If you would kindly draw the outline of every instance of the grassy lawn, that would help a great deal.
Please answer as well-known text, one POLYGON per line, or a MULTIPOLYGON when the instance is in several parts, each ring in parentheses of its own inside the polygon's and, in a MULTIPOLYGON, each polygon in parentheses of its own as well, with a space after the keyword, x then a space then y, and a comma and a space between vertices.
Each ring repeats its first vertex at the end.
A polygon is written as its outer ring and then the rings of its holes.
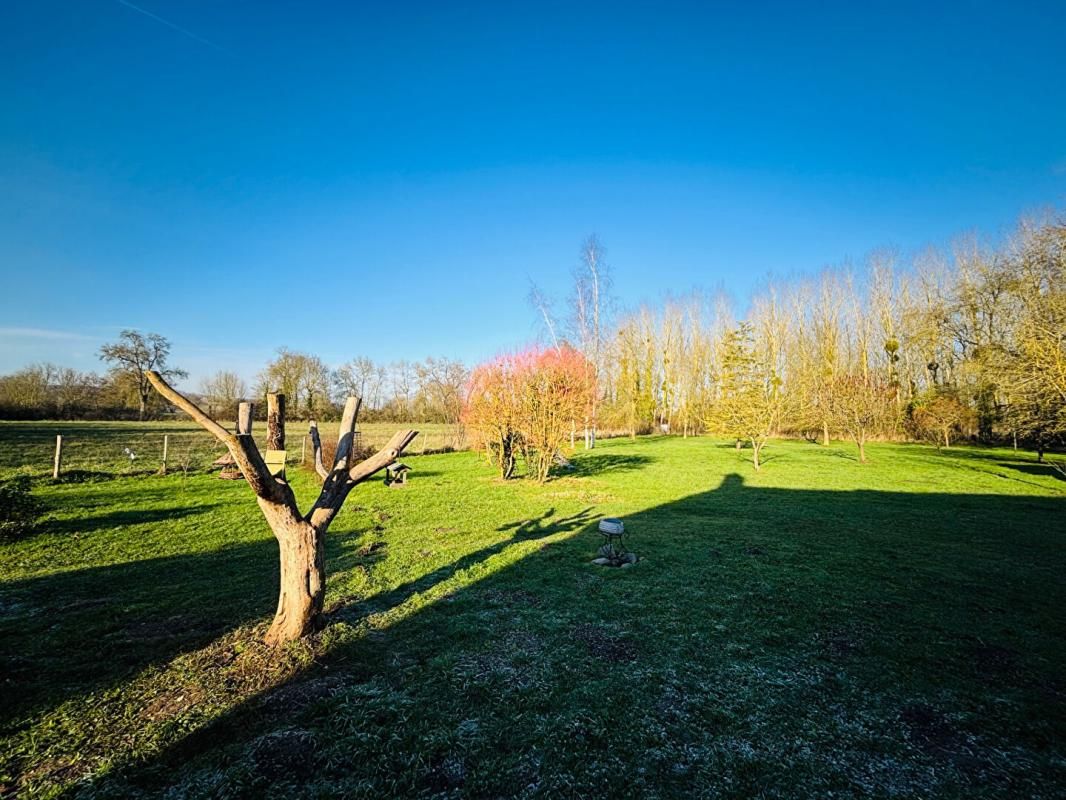
MULTIPOLYGON (((0 549, 0 795, 100 797, 440 797, 1062 796, 1066 773, 1066 482, 1025 455, 1003 450, 872 444, 869 465, 857 465, 852 447, 774 441, 759 474, 728 445, 707 439, 612 440, 573 459, 577 469, 542 486, 500 482, 473 453, 415 456, 409 487, 390 491, 377 482, 356 489, 329 534, 331 624, 312 640, 273 654, 257 643, 276 601, 276 548, 246 486, 197 473, 57 484, 41 480, 37 491, 51 509, 38 536, 0 549), (642 562, 619 571, 589 565, 600 542, 593 525, 602 515, 622 516, 642 562)), ((0 464, 12 467, 11 438, 35 427, 0 426, 0 464)), ((304 503, 317 492, 309 474, 293 480, 304 503)))

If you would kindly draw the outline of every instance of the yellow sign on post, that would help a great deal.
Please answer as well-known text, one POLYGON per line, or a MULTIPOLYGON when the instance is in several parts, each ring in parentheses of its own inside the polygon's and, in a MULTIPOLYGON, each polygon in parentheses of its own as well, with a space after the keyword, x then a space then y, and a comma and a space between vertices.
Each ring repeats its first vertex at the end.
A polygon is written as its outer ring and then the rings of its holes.
POLYGON ((267 449, 264 458, 267 467, 271 474, 276 477, 284 477, 286 461, 286 450, 275 450, 267 449))

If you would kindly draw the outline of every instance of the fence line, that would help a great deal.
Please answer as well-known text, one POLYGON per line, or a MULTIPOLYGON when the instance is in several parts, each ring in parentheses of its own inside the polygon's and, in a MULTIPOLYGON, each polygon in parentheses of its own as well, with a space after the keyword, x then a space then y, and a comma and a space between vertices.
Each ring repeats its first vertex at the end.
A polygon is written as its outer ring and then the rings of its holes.
MULTIPOLYGON (((76 425, 68 426, 49 425, 44 431, 35 425, 21 423, 16 426, 0 425, 0 473, 10 470, 21 470, 58 479, 77 475, 81 477, 205 471, 226 452, 225 447, 205 431, 130 430, 76 425)), ((468 446, 460 429, 424 431, 419 435, 422 441, 407 451, 409 456, 464 449, 468 446)), ((287 464, 307 464, 312 456, 307 433, 294 431, 288 442, 287 464), (297 435, 301 439, 297 448, 295 439, 297 435)), ((361 447, 377 449, 388 442, 395 429, 375 428, 357 431, 358 443, 361 447)), ((265 429, 255 436, 261 448, 265 447, 265 429)))

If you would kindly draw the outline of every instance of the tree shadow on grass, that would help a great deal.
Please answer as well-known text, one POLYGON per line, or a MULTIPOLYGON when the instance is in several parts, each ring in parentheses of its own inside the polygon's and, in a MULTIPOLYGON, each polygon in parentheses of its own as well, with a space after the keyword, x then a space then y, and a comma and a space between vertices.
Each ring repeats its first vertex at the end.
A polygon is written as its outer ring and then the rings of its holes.
POLYGON ((222 506, 215 503, 188 507, 114 511, 99 515, 65 519, 50 519, 40 523, 39 532, 45 534, 90 534, 97 531, 129 526, 171 522, 180 519, 205 514, 222 506))
POLYGON ((571 462, 573 468, 568 474, 574 476, 585 476, 641 469, 654 462, 653 458, 644 455, 626 454, 602 453, 600 454, 586 454, 574 456, 571 462))
MULTIPOLYGON (((0 730, 20 718, 43 713, 71 697, 122 682, 154 664, 166 664, 179 655, 206 646, 228 631, 269 618, 276 599, 279 577, 278 550, 264 523, 264 539, 226 545, 213 550, 58 573, 0 584, 0 730)), ((125 525, 162 524, 178 518, 207 513, 213 505, 190 508, 116 512, 87 520, 90 524, 63 521, 47 523, 49 532, 87 532, 125 525)), ((340 572, 358 565, 369 566, 384 557, 384 552, 370 544, 357 545, 367 532, 360 528, 332 532, 325 543, 332 570, 340 572)))
POLYGON ((496 528, 497 532, 514 531, 513 540, 537 539, 561 533, 569 533, 589 524, 593 521, 593 506, 572 515, 555 519, 556 509, 551 507, 538 517, 506 523, 496 528))
MULTIPOLYGON (((736 795, 804 793, 795 774, 816 774, 846 790, 861 794, 872 762, 888 753, 894 761, 894 788, 912 796, 981 785, 984 775, 1031 776, 1051 788, 1054 741, 1045 732, 1064 729, 1066 688, 1054 683, 1066 660, 1066 633, 1056 612, 1066 600, 1061 499, 1041 497, 812 491, 747 487, 739 475, 727 475, 717 487, 625 516, 643 562, 626 571, 588 566, 598 541, 589 528, 594 508, 555 520, 554 511, 499 527, 515 533, 333 618, 349 625, 347 636, 321 646, 310 666, 196 725, 179 724, 189 707, 176 708, 166 749, 145 757, 132 750, 113 755, 116 772, 89 783, 116 796, 208 779, 194 794, 265 793, 278 779, 305 793, 411 795, 463 791, 484 796, 512 796, 537 783, 587 797, 633 794, 631 756, 647 766, 643 786, 667 797, 708 793, 723 777, 736 795), (359 627, 368 610, 391 610, 466 569, 469 581, 381 630, 359 627), (561 534, 560 538, 497 571, 473 569, 514 543, 561 534), (714 743, 747 742, 744 759, 722 761, 714 743), (621 704, 602 702, 619 688, 619 664, 634 677, 621 704), (857 734, 839 726, 841 719, 861 719, 857 734), (987 715, 989 696, 1011 699, 987 715), (920 783, 933 770, 944 785, 920 783)), ((270 593, 261 570, 248 575, 270 593)))
POLYGON ((1005 462, 997 462, 997 466, 1003 467, 1015 470, 1028 475, 1044 477, 1050 477, 1062 481, 1066 481, 1066 472, 1049 463, 1027 463, 1005 462))
POLYGON ((453 562, 438 568, 418 578, 392 590, 355 602, 339 601, 329 609, 330 619, 354 622, 374 613, 378 613, 399 606, 414 595, 426 591, 459 572, 484 562, 518 542, 542 540, 558 534, 571 533, 591 525, 593 519, 591 507, 570 516, 554 519, 555 509, 551 508, 536 518, 516 521, 496 528, 500 532, 513 531, 510 537, 467 554, 453 562))

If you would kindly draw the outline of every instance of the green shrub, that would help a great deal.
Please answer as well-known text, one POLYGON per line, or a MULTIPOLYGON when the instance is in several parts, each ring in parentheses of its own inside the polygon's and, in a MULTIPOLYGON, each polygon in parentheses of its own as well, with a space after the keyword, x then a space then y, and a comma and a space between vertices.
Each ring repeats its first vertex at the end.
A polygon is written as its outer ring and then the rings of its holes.
POLYGON ((26 537, 32 533, 37 519, 43 509, 41 502, 31 494, 31 481, 29 475, 18 475, 0 484, 0 542, 10 542, 26 537))

